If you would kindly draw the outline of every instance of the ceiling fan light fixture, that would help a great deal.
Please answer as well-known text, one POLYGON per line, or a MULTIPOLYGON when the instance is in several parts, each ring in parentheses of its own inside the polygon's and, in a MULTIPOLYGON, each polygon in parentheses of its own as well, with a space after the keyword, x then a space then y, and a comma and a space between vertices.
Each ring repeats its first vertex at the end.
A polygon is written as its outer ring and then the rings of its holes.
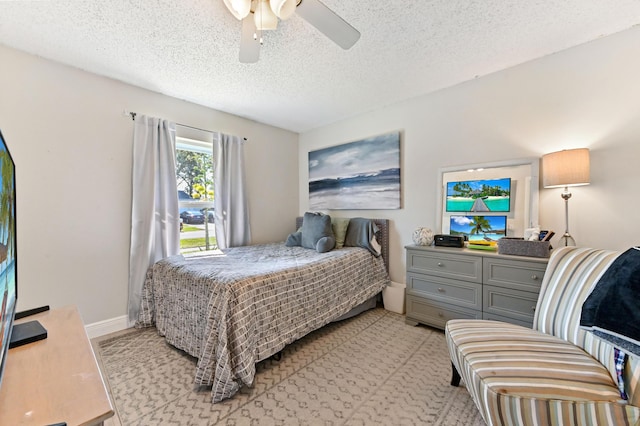
MULTIPOLYGON (((360 32, 329 8, 321 2, 325 0, 250 0, 250 12, 254 16, 248 16, 242 19, 242 27, 239 57, 240 63, 254 63, 258 61, 260 49, 263 44, 263 30, 276 30, 279 19, 287 19, 294 13, 298 15, 343 49, 350 49, 360 38, 360 32)), ((235 0, 224 0, 225 4, 229 5, 235 0)))
POLYGON ((270 7, 267 0, 258 0, 254 13, 254 20, 256 27, 256 29, 260 31, 265 30, 274 30, 277 28, 278 20, 277 16, 273 12, 270 7))
POLYGON ((292 16, 295 11, 298 1, 299 0, 270 0, 270 5, 271 9, 276 16, 280 19, 285 20, 292 16))
POLYGON ((223 0, 226 7, 232 14, 235 17, 239 20, 241 20, 249 14, 251 10, 251 0, 223 0))

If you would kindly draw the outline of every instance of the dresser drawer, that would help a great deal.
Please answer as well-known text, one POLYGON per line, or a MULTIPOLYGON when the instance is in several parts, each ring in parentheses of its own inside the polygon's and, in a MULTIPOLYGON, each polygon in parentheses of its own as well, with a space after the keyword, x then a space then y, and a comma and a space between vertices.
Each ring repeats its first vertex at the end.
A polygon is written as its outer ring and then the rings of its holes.
POLYGON ((504 317, 516 319, 528 323, 533 321, 538 295, 539 294, 535 293, 495 286, 485 285, 483 288, 483 312, 489 314, 496 314, 504 317))
POLYGON ((546 261, 539 263, 528 261, 520 261, 516 260, 485 257, 483 263, 484 284, 492 285, 538 293, 540 289, 546 268, 546 261))
POLYGON ((407 272, 407 294, 427 297, 432 300, 456 304, 478 310, 482 309, 482 285, 479 283, 449 279, 430 275, 407 272))
POLYGON ((443 329, 447 321, 451 319, 482 319, 482 311, 469 309, 458 306, 435 302, 411 295, 407 295, 407 318, 416 320, 422 323, 430 325, 438 328, 443 329))
POLYGON ((477 282, 482 282, 482 258, 478 256, 472 256, 447 253, 439 253, 432 251, 413 250, 409 249, 407 252, 407 270, 412 272, 425 273, 447 278, 477 282))

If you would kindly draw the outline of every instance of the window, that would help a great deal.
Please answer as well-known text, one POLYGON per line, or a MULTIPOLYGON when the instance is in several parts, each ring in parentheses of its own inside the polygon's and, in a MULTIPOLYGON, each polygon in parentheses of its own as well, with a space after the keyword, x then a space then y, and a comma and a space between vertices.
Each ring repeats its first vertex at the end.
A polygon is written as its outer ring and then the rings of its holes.
POLYGON ((217 244, 215 236, 214 215, 213 158, 212 134, 209 134, 208 140, 194 139, 178 136, 176 138, 176 181, 181 222, 180 224, 181 250, 183 254, 197 251, 217 249, 217 244))

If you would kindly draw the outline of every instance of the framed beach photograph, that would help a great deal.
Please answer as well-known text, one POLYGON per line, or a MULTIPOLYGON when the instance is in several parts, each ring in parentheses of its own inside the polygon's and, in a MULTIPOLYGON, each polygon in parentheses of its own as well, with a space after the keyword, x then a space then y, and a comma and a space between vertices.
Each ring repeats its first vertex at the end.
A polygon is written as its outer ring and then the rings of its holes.
POLYGON ((399 209, 401 203, 400 160, 400 132, 393 132, 377 136, 309 152, 308 156, 309 172, 309 206, 311 210, 352 209, 399 209))
POLYGON ((495 241, 506 236, 507 228, 507 217, 502 215, 498 216, 480 216, 452 215, 450 218, 450 234, 455 235, 466 236, 469 241, 478 240, 495 241))
POLYGON ((502 178, 500 179, 488 179, 447 182, 446 189, 446 212, 510 212, 511 178, 502 178))

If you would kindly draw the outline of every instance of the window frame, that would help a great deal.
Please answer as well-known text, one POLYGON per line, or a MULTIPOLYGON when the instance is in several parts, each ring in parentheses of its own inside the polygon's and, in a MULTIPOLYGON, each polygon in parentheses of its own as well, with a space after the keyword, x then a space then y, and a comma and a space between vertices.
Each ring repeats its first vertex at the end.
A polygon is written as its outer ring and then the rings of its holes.
MULTIPOLYGON (((213 158, 213 133, 201 131, 196 140, 193 135, 189 137, 180 134, 181 127, 177 128, 175 149, 177 154, 178 150, 182 150, 211 155, 213 158)), ((178 199, 178 206, 180 215, 185 210, 193 210, 200 211, 204 208, 214 208, 214 200, 206 201, 191 198, 190 200, 178 199)), ((204 246, 196 249, 190 248, 183 248, 181 242, 180 252, 183 254, 191 252, 195 250, 198 251, 202 250, 204 246)), ((213 236, 215 240, 215 226, 209 226, 209 242, 213 236)), ((178 178, 176 175, 176 191, 180 191, 189 192, 184 188, 179 187, 178 178)), ((183 226, 188 224, 182 223, 181 217, 181 240, 185 239, 182 233, 183 226)), ((213 183, 213 160, 210 166, 210 170, 213 183)), ((204 223, 213 224, 206 216, 204 223)), ((192 128, 185 128, 193 133, 192 128)), ((218 248, 215 243, 213 249, 218 248)), ((191 197, 193 194, 187 194, 191 197)))

